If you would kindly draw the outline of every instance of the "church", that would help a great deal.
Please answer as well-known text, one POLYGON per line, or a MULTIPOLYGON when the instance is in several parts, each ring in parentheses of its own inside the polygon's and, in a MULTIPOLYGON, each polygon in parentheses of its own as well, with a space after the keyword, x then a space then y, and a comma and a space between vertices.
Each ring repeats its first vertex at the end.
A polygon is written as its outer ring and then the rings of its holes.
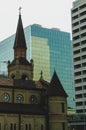
POLYGON ((43 77, 43 73, 41 70, 38 82, 33 80, 34 66, 34 59, 29 61, 27 60, 26 55, 27 48, 26 43, 24 32, 21 15, 21 12, 19 12, 19 16, 16 33, 14 43, 13 49, 14 53, 14 58, 12 62, 8 61, 8 77, 6 78, 0 78, 0 130, 67 130, 67 125, 68 127, 67 120, 67 95, 57 75, 55 69, 53 75, 50 82, 47 82, 43 77))

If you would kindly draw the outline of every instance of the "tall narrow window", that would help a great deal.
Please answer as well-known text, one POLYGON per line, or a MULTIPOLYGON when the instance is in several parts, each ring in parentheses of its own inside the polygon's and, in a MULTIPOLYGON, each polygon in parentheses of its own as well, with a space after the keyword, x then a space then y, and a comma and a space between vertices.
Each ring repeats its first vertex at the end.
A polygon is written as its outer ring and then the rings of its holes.
POLYGON ((41 130, 43 130, 43 124, 41 124, 41 130))
POLYGON ((65 123, 63 122, 62 124, 63 130, 65 130, 65 123))
POLYGON ((1 122, 0 124, 0 130, 1 130, 1 122))
POLYGON ((16 124, 14 124, 14 130, 16 130, 16 124))
POLYGON ((28 124, 25 125, 25 130, 28 130, 28 124))
POLYGON ((13 124, 11 122, 10 126, 10 130, 13 130, 13 124))
POLYGON ((31 124, 29 124, 29 130, 31 130, 31 124))
POLYGON ((62 112, 65 112, 64 107, 64 103, 62 103, 62 112))

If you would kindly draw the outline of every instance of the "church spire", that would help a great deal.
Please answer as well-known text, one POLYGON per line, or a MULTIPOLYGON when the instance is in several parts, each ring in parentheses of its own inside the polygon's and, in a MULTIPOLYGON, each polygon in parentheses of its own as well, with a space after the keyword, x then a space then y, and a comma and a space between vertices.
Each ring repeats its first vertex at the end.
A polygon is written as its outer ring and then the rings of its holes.
POLYGON ((14 44, 14 48, 13 46, 14 50, 14 55, 15 59, 17 57, 26 57, 26 48, 27 50, 26 44, 24 32, 22 21, 21 16, 21 6, 19 9, 19 16, 17 28, 16 33, 14 44))

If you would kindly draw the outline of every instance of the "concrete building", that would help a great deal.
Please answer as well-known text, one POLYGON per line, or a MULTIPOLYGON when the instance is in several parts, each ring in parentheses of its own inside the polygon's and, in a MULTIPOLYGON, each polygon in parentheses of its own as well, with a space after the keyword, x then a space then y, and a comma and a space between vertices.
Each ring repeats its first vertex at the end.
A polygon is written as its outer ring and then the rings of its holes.
POLYGON ((73 49, 73 53, 74 69, 74 80, 75 96, 76 112, 81 113, 86 112, 86 0, 76 0, 73 2, 73 6, 71 12, 72 28, 72 37, 73 49))

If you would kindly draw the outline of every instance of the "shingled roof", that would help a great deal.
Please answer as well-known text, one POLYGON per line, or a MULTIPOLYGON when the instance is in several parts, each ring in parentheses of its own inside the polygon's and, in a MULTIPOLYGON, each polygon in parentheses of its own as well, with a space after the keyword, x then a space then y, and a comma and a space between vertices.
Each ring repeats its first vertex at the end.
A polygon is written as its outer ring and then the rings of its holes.
POLYGON ((67 95, 58 77, 55 71, 54 72, 54 73, 50 83, 50 85, 47 90, 48 97, 49 96, 58 96, 67 97, 67 95))

